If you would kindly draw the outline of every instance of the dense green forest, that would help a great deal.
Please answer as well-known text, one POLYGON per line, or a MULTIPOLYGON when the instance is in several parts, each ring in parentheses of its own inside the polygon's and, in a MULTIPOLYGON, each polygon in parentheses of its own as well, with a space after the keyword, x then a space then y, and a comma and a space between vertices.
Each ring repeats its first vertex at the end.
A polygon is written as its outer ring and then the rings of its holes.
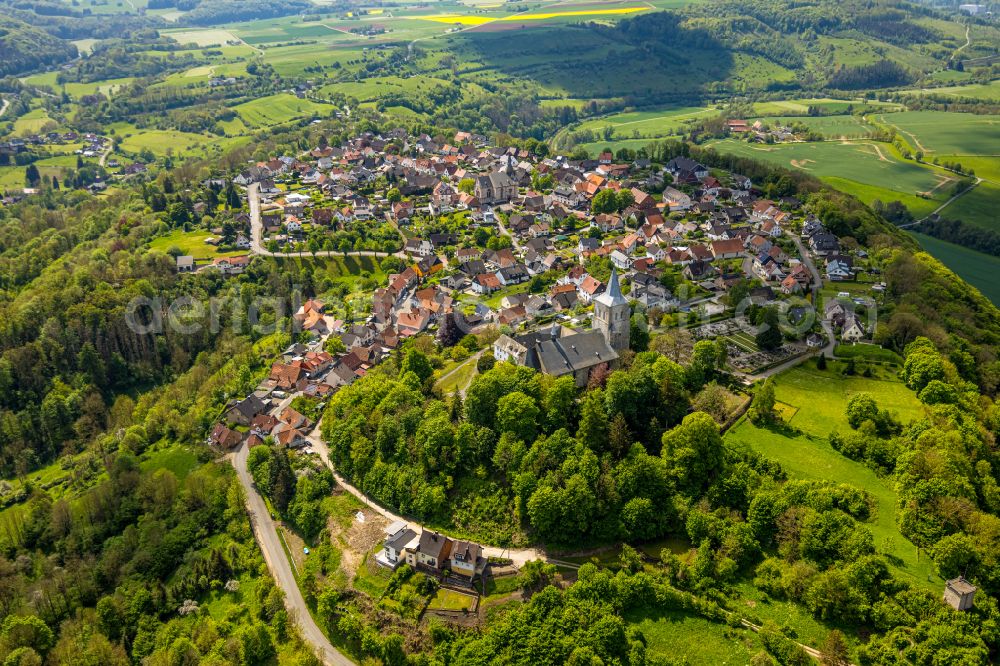
POLYGON ((7 16, 0 16, 0 76, 10 75, 44 67, 52 67, 77 56, 77 50, 75 46, 55 37, 24 22, 7 16))

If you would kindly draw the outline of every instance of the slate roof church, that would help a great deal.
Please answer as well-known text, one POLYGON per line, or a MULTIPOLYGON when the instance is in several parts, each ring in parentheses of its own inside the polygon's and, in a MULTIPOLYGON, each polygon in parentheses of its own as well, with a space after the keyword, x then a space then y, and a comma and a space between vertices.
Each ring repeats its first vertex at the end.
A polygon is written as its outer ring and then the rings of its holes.
POLYGON ((629 348, 631 310, 628 300, 622 295, 617 272, 613 269, 608 286, 604 293, 594 299, 593 329, 587 332, 566 334, 561 326, 556 325, 550 329, 528 333, 514 337, 503 335, 494 343, 494 355, 498 361, 507 361, 533 368, 543 373, 558 377, 571 374, 579 388, 587 385, 592 372, 598 369, 615 367, 620 353, 629 348))

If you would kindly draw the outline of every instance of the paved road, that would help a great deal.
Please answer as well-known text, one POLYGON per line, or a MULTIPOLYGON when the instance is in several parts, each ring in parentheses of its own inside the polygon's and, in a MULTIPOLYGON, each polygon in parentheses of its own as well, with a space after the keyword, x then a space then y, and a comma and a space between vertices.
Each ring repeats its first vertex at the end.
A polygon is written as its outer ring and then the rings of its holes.
MULTIPOLYGON (((316 428, 306 436, 312 447, 331 471, 338 484, 351 494, 363 502, 371 509, 391 521, 400 521, 416 532, 422 532, 425 528, 421 524, 407 519, 380 506, 370 499, 360 490, 349 483, 338 473, 330 462, 328 448, 321 438, 319 423, 316 428)), ((516 566, 521 567, 528 561, 541 559, 549 562, 550 558, 542 550, 534 548, 520 549, 511 549, 489 546, 484 546, 484 553, 486 557, 509 558, 516 566)))
POLYGON ((324 664, 335 666, 353 666, 354 662, 335 648, 316 623, 310 614, 281 543, 274 523, 264 501, 255 489, 247 467, 248 448, 242 443, 232 460, 246 495, 246 503, 256 538, 272 576, 284 593, 285 606, 292 618, 297 622, 303 639, 311 645, 324 664))
MULTIPOLYGON (((827 343, 821 353, 832 357, 836 344, 836 338, 832 326, 829 321, 823 318, 822 313, 818 310, 819 292, 823 286, 823 280, 810 255, 801 240, 797 235, 792 235, 792 239, 795 244, 804 263, 812 276, 813 282, 812 286, 813 298, 813 305, 816 310, 815 315, 819 320, 827 339, 827 343)), ((775 369, 786 369, 783 365, 775 369)))

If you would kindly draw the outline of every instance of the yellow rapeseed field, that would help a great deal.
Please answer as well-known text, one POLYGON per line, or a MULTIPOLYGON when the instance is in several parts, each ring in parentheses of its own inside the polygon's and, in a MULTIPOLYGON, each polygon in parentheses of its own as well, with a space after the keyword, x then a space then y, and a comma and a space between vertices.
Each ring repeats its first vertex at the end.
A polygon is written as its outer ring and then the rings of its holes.
POLYGON ((424 20, 437 22, 470 26, 480 25, 494 21, 505 21, 542 20, 561 17, 611 15, 623 15, 648 10, 650 7, 624 7, 617 8, 544 12, 520 14, 499 18, 495 18, 483 16, 457 15, 446 15, 418 17, 424 20))

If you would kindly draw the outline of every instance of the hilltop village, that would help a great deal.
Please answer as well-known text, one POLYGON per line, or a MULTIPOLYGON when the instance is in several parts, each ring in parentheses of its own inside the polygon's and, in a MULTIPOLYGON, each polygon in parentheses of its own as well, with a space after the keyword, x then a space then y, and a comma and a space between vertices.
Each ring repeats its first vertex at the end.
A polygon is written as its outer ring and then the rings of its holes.
POLYGON ((246 399, 232 401, 208 441, 227 451, 246 441, 252 448, 270 437, 283 447, 312 451, 318 444, 314 420, 290 406, 300 395, 321 401, 365 374, 413 336, 433 335, 462 362, 473 352, 556 376, 572 375, 578 388, 587 386, 593 373, 607 373, 648 334, 680 325, 695 340, 721 340, 730 369, 747 383, 817 354, 831 355, 836 344, 869 341, 874 331, 868 315, 883 290, 879 270, 853 239, 838 239, 794 197, 765 196, 746 176, 713 169, 682 155, 658 165, 641 158, 619 163, 609 151, 588 162, 538 155, 522 148, 491 146, 485 138, 460 131, 447 142, 397 131, 384 136, 364 134, 339 146, 323 145, 295 158, 283 156, 250 165, 230 178, 209 181, 223 199, 243 191, 229 221, 206 241, 234 251, 201 265, 190 255, 175 256, 178 272, 219 271, 228 276, 243 272, 254 257, 366 257, 385 268, 386 279, 362 296, 362 308, 309 297, 292 316, 301 338, 274 361, 269 377, 246 399), (489 346, 478 351, 455 344, 474 333, 489 346))
POLYGON ((248 251, 200 266, 191 255, 177 256, 177 271, 218 270, 230 275, 243 271, 253 256, 369 256, 387 268, 385 281, 370 292, 364 312, 333 311, 317 299, 305 301, 294 317, 312 343, 289 356, 297 366, 277 365, 271 379, 277 391, 304 389, 321 396, 365 373, 406 339, 429 331, 453 337, 495 329, 494 358, 532 366, 551 375, 573 372, 582 387, 590 369, 611 361, 628 346, 629 327, 654 330, 683 321, 696 339, 724 338, 733 369, 749 374, 841 341, 869 340, 873 332, 864 314, 882 291, 878 269, 852 238, 842 242, 793 197, 766 196, 745 176, 713 169, 681 155, 659 165, 642 158, 619 163, 609 151, 588 162, 535 154, 521 148, 490 146, 484 137, 459 132, 446 142, 399 131, 384 136, 364 134, 339 146, 322 146, 296 158, 283 156, 252 165, 217 186, 242 188, 248 204, 225 225, 231 247, 248 251), (748 320, 767 308, 782 313, 781 335, 748 333, 748 320), (604 320, 603 307, 614 310, 615 321, 604 320), (835 293, 832 298, 816 299, 825 288, 835 293), (849 282, 856 288, 840 292, 840 282, 849 282))

